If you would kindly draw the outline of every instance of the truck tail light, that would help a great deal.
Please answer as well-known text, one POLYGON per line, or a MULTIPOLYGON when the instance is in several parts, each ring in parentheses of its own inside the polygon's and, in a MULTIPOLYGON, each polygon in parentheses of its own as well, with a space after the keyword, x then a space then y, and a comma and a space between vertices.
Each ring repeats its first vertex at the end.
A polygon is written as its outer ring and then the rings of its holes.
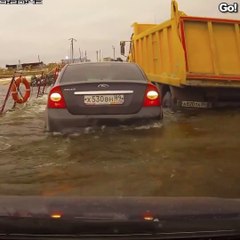
POLYGON ((53 87, 50 92, 48 98, 48 108, 66 108, 65 100, 64 99, 60 86, 55 86, 57 87, 53 87))
POLYGON ((145 94, 144 100, 144 104, 145 108, 147 106, 160 106, 161 104, 159 92, 156 86, 152 84, 148 84, 145 94))

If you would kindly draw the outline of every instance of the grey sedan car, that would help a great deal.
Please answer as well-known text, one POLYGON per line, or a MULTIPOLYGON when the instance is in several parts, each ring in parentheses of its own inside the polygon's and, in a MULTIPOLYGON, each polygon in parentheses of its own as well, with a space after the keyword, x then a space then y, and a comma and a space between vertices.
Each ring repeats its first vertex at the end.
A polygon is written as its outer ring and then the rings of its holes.
POLYGON ((73 130, 88 126, 99 125, 117 124, 122 125, 134 123, 144 123, 153 120, 160 120, 162 117, 162 110, 160 96, 157 87, 148 81, 144 73, 139 66, 133 63, 119 62, 99 62, 97 63, 82 63, 66 65, 62 70, 55 84, 50 91, 48 97, 48 102, 46 112, 46 123, 47 131, 54 132, 62 132, 66 130, 75 131, 73 130))

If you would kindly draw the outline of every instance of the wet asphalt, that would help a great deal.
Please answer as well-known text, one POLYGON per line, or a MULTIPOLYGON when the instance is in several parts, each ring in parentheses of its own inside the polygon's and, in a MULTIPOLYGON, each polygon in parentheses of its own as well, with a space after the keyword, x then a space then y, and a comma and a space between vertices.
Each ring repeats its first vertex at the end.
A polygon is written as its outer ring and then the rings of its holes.
MULTIPOLYGON (((46 94, 42 97, 37 99, 34 95, 27 104, 7 113, 0 117, 0 195, 7 195, 78 196, 200 196, 234 198, 240 198, 240 189, 239 185, 240 179, 240 110, 209 110, 196 113, 177 113, 173 114, 165 109, 163 121, 153 124, 140 127, 113 127, 87 128, 78 133, 69 135, 49 134, 44 131, 44 114, 47 98, 46 94)), ((1 102, 6 88, 1 87, 0 92, 1 102)), ((9 110, 13 102, 9 100, 7 106, 9 110)))

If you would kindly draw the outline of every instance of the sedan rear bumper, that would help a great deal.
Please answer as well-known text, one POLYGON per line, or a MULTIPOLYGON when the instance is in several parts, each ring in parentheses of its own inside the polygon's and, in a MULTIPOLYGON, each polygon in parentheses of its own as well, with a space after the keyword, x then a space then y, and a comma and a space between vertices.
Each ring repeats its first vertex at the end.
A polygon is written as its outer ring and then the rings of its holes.
POLYGON ((143 107, 139 112, 134 114, 114 115, 74 115, 70 113, 67 109, 46 109, 46 123, 47 131, 54 132, 61 132, 67 130, 73 130, 79 128, 91 126, 102 125, 115 125, 139 123, 143 122, 145 123, 149 121, 162 119, 162 107, 143 107))

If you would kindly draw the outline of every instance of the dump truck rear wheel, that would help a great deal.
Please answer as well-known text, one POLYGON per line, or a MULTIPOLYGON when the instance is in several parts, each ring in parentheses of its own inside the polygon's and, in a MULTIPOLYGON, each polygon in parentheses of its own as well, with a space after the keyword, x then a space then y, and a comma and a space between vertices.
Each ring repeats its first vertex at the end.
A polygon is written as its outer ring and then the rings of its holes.
POLYGON ((177 107, 175 101, 174 102, 174 97, 170 91, 167 91, 164 96, 162 102, 163 108, 169 109, 171 112, 175 112, 177 111, 177 107))

